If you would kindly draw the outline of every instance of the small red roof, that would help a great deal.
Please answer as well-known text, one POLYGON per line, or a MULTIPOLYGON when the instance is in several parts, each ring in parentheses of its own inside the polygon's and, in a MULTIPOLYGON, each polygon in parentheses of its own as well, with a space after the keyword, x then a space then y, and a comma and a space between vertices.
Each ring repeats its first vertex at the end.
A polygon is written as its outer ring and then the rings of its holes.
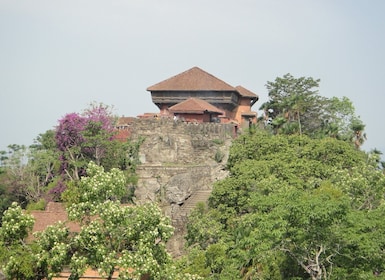
POLYGON ((173 113, 185 113, 200 114, 204 114, 205 112, 221 114, 223 113, 223 111, 214 106, 207 102, 201 99, 195 98, 190 98, 173 106, 169 108, 169 111, 173 113))
POLYGON ((123 126, 127 125, 127 126, 131 124, 131 123, 135 121, 135 118, 133 117, 127 117, 121 116, 123 117, 119 117, 116 123, 116 126, 123 126))
POLYGON ((241 115, 244 116, 256 117, 257 116, 257 112, 251 111, 245 111, 247 112, 242 112, 241 115))
POLYGON ((68 220, 68 216, 64 206, 62 203, 53 202, 49 202, 45 210, 34 210, 29 213, 34 217, 35 221, 32 232, 37 232, 44 231, 47 227, 56 223, 60 221, 65 223, 69 228, 71 232, 80 232, 80 226, 78 223, 74 222, 68 220))
POLYGON ((245 88, 241 86, 237 86, 235 87, 238 92, 239 92, 241 96, 246 97, 253 97, 258 99, 258 95, 245 88))
POLYGON ((190 69, 172 77, 156 84, 147 88, 147 91, 205 91, 237 91, 234 87, 221 80, 197 67, 194 67, 190 69))

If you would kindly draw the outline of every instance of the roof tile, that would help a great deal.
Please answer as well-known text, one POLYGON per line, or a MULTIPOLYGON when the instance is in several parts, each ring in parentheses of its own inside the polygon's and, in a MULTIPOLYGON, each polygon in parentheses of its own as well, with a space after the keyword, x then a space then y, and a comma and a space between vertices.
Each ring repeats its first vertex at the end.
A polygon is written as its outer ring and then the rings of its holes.
POLYGON ((249 90, 241 86, 237 86, 235 87, 238 92, 239 92, 241 96, 246 97, 254 97, 258 98, 258 95, 257 95, 249 90))
POLYGON ((169 108, 170 112, 175 113, 189 113, 202 114, 206 111, 213 113, 218 113, 222 115, 223 111, 214 106, 207 102, 201 99, 195 98, 190 98, 177 104, 169 108))
POLYGON ((147 91, 181 91, 186 90, 203 91, 207 90, 212 91, 237 91, 234 87, 219 79, 212 75, 197 67, 194 67, 190 69, 165 80, 147 88, 147 91))

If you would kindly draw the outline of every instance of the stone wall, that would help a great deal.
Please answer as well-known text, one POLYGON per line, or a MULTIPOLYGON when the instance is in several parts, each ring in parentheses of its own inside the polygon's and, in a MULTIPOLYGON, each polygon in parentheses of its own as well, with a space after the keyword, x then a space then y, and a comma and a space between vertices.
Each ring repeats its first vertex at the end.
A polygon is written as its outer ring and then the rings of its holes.
POLYGON ((195 124, 178 121, 174 121, 168 118, 161 118, 159 119, 138 119, 132 123, 130 127, 132 138, 144 137, 146 142, 142 146, 140 157, 143 164, 165 164, 169 163, 198 164, 203 161, 207 161, 207 150, 217 150, 217 143, 224 142, 234 137, 234 125, 230 124, 204 123, 195 124))
POLYGON ((188 215, 197 202, 206 202, 210 194, 214 182, 228 176, 225 167, 231 143, 234 136, 234 126, 230 124, 204 123, 198 124, 159 118, 161 119, 136 119, 130 126, 131 138, 136 139, 144 136, 144 141, 139 150, 141 163, 137 169, 139 179, 137 188, 135 192, 136 203, 157 202, 162 208, 165 214, 170 217, 175 228, 175 234, 168 244, 168 248, 175 257, 183 254, 183 236, 188 215))

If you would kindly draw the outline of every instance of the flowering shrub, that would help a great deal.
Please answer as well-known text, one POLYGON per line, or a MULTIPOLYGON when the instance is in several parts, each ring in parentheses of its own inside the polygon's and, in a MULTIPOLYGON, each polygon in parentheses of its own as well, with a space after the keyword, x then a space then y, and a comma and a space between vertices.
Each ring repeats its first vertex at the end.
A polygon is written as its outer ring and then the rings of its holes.
POLYGON ((61 153, 60 157, 62 178, 78 181, 81 177, 85 175, 85 167, 90 160, 94 161, 100 166, 103 159, 109 156, 108 152, 110 148, 114 133, 114 120, 108 106, 100 104, 98 105, 92 104, 90 108, 84 111, 83 114, 73 113, 67 114, 60 120, 56 130, 55 137, 57 148, 61 153))
POLYGON ((101 276, 110 279, 115 271, 119 270, 119 279, 139 279, 144 275, 150 275, 152 279, 164 280, 201 279, 195 276, 181 273, 173 266, 172 260, 165 247, 165 243, 173 235, 173 228, 168 217, 164 216, 156 204, 134 205, 121 205, 120 200, 126 193, 124 172, 115 168, 107 172, 101 167, 90 161, 87 167, 87 176, 81 178, 76 192, 77 200, 67 207, 69 219, 80 222, 81 228, 79 232, 71 232, 65 224, 60 222, 48 227, 42 232, 34 233, 35 241, 31 244, 25 244, 22 240, 27 236, 33 225, 33 218, 29 215, 25 214, 17 204, 13 204, 11 208, 4 213, 3 226, 0 230, 0 245, 6 244, 11 249, 9 254, 2 258, 0 253, 0 260, 3 264, 3 270, 9 279, 51 279, 59 274, 66 265, 71 271, 70 279, 78 279, 90 267, 97 269, 101 276))
POLYGON ((32 216, 24 213, 19 205, 14 202, 4 213, 2 220, 2 226, 0 229, 0 256, 1 268, 7 279, 36 279, 37 274, 38 266, 36 266, 37 256, 34 254, 33 249, 26 245, 25 240, 32 228, 34 223, 34 220, 32 216))
POLYGON ((76 201, 69 201, 69 203, 76 202, 68 208, 69 218, 73 220, 81 220, 86 215, 95 215, 96 208, 99 204, 109 200, 119 201, 126 195, 128 191, 126 187, 126 179, 122 171, 114 168, 109 172, 105 172, 103 167, 97 165, 91 161, 87 166, 87 176, 81 178, 80 182, 75 186, 73 186, 64 193, 64 197, 71 197, 71 199, 76 199, 76 201), (76 197, 72 198, 71 194, 73 191, 76 195, 76 197))
POLYGON ((71 113, 66 115, 65 115, 63 119, 59 120, 59 124, 56 130, 56 135, 55 137, 57 145, 60 151, 66 151, 70 148, 75 146, 79 146, 84 140, 81 133, 84 130, 87 123, 87 119, 81 116, 76 113, 71 113))
MULTIPOLYGON (((87 167, 87 177, 82 177, 79 184, 78 201, 68 207, 69 219, 80 221, 82 226, 80 233, 73 238, 72 243, 77 250, 70 260, 73 273, 77 273, 83 268, 80 264, 97 268, 100 275, 107 278, 113 274, 115 268, 119 267, 119 279, 140 279, 141 275, 150 274, 153 279, 165 279, 166 271, 171 271, 171 258, 166 251, 165 242, 171 237, 173 230, 169 218, 165 217, 157 206, 153 204, 124 206, 119 202, 125 192, 125 178, 122 171, 115 169, 105 172, 103 167, 97 165, 91 161, 87 167)), ((175 271, 172 275, 178 275, 175 271)), ((181 277, 180 279, 190 279, 181 277)))
POLYGON ((4 213, 2 220, 2 226, 0 229, 0 240, 4 242, 5 245, 12 245, 14 242, 19 243, 23 241, 28 235, 28 234, 32 229, 34 223, 34 219, 31 215, 25 214, 22 211, 21 207, 14 201, 11 206, 4 213))
MULTIPOLYGON (((94 105, 89 109, 85 110, 84 114, 72 113, 68 114, 64 116, 64 118, 60 119, 56 131, 56 140, 57 146, 61 151, 65 151, 74 146, 79 146, 88 140, 83 135, 86 129, 90 129, 91 130, 96 127, 100 130, 108 133, 112 133, 114 128, 114 120, 109 111, 108 107, 100 104, 99 106, 94 105)), ((95 133, 100 133, 100 131, 92 131, 95 133)))

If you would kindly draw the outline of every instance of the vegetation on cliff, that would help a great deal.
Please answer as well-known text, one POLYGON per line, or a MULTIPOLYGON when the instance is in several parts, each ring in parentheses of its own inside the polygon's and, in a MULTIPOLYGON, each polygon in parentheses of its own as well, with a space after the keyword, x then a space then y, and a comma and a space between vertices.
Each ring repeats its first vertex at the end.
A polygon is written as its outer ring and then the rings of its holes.
MULTIPOLYGON (((20 207, 15 201, 4 214, 0 231, 0 260, 4 272, 8 279, 50 279, 62 272, 65 267, 69 268, 70 273, 69 279, 79 279, 84 273, 87 268, 97 269, 100 275, 110 280, 117 272, 119 279, 140 279, 145 275, 151 275, 151 279, 200 279, 186 273, 180 273, 175 267, 165 248, 165 242, 171 237, 173 229, 168 218, 163 215, 158 207, 154 204, 140 205, 122 205, 121 202, 127 192, 125 175, 120 170, 113 168, 107 172, 101 167, 90 161, 87 167, 87 176, 83 176, 80 180, 75 195, 69 196, 78 198, 67 205, 69 219, 78 223, 80 227, 79 231, 71 232, 67 225, 60 221, 41 232, 35 232, 33 241, 25 242, 31 232, 34 221, 32 216, 22 211, 20 207)), ((70 188, 67 193, 74 191, 70 188)))
POLYGON ((5 210, 14 201, 18 202, 23 208, 34 209, 43 209, 48 201, 63 201, 61 194, 68 188, 75 188, 81 178, 87 174, 86 168, 89 162, 92 161, 108 170, 115 168, 123 171, 126 177, 127 186, 131 191, 124 200, 129 201, 133 194, 132 189, 136 183, 135 168, 138 162, 138 152, 141 141, 119 141, 114 137, 116 133, 114 126, 116 119, 109 107, 103 104, 92 104, 80 114, 76 113, 67 114, 59 120, 56 128, 41 134, 35 139, 35 144, 28 147, 20 145, 9 145, 9 151, 1 151, 0 170, 0 193, 5 194, 0 202, 0 210, 5 210))
POLYGON ((348 143, 332 138, 312 139, 304 135, 272 135, 265 132, 251 134, 244 134, 234 141, 227 166, 232 174, 226 179, 215 184, 208 206, 200 205, 189 218, 187 239, 190 253, 185 259, 186 263, 185 271, 200 271, 202 276, 212 279, 358 279, 369 279, 384 270, 385 227, 380 218, 384 213, 385 178, 377 163, 366 154, 348 143))
MULTIPOLYGON (((70 268, 72 279, 78 279, 87 267, 94 267, 109 280, 118 266, 121 279, 138 279, 141 275, 148 274, 155 279, 377 279, 385 274, 385 225, 380 221, 385 213, 384 197, 385 191, 384 165, 377 150, 367 153, 359 150, 365 138, 364 125, 356 114, 349 98, 326 98, 318 95, 319 80, 304 77, 296 78, 288 74, 267 84, 270 100, 261 106, 265 113, 257 127, 252 127, 233 141, 227 164, 230 176, 216 183, 207 204, 200 202, 189 217, 187 225, 187 254, 178 261, 172 260, 163 246, 173 233, 169 219, 163 216, 155 205, 122 206, 131 200, 136 179, 135 168, 138 163, 138 151, 141 142, 123 142, 115 140, 113 127, 115 119, 108 106, 93 104, 81 114, 68 114, 60 120, 56 129, 39 135, 31 147, 9 145, 9 151, 0 153, 0 211, 4 212, 0 229, 0 264, 9 279, 50 279, 65 267, 70 268), (44 209, 46 201, 65 201, 70 219, 82 225, 80 231, 72 234, 65 224, 58 223, 35 235, 33 242, 25 242, 33 227, 33 219, 23 209, 44 209)), ((224 158, 219 152, 214 159, 219 162, 224 158)))
POLYGON ((385 227, 381 220, 384 213, 385 178, 377 150, 367 153, 359 150, 363 140, 364 125, 354 113, 354 107, 348 99, 328 99, 317 95, 318 80, 303 78, 296 79, 289 74, 267 84, 270 100, 262 106, 265 111, 263 130, 253 129, 234 140, 228 161, 229 177, 216 183, 207 205, 201 203, 189 217, 187 237, 188 253, 179 263, 183 271, 193 271, 208 279, 376 279, 383 276, 385 256, 383 249, 385 245, 385 227))

